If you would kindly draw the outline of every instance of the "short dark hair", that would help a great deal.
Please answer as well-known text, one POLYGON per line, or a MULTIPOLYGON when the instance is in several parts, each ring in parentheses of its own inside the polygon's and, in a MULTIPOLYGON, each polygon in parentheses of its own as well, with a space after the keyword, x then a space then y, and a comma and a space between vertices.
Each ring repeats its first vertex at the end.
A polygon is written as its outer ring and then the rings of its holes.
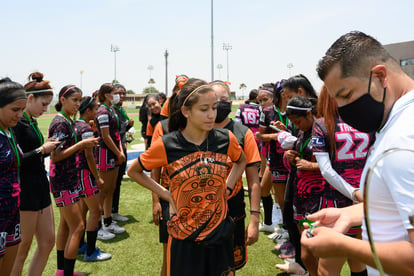
POLYGON ((370 67, 379 63, 385 63, 391 61, 395 64, 397 63, 385 49, 382 44, 372 37, 360 31, 353 31, 343 35, 332 44, 325 54, 325 55, 319 62, 317 68, 317 73, 321 80, 324 80, 332 68, 337 64, 339 64, 341 71, 341 77, 344 78, 351 76, 360 77, 367 77, 369 74, 370 67))

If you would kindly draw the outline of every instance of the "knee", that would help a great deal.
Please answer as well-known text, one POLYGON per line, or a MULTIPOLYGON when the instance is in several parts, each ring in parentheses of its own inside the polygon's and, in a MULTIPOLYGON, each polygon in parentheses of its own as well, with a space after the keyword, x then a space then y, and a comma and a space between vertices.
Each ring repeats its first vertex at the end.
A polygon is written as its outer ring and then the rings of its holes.
POLYGON ((38 242, 38 246, 40 250, 48 251, 49 252, 53 249, 55 242, 55 237, 52 233, 52 235, 49 235, 45 238, 36 242, 38 242))

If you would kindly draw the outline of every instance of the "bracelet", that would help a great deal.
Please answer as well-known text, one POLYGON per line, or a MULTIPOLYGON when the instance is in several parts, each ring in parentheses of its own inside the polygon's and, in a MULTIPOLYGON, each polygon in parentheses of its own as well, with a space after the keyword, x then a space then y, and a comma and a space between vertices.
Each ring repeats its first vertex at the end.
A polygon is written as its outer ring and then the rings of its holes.
POLYGON ((233 190, 233 189, 227 186, 226 186, 228 191, 231 192, 228 194, 232 194, 233 190))
POLYGON ((255 213, 260 215, 261 213, 261 212, 257 210, 252 210, 251 208, 250 213, 255 213))
POLYGON ((46 153, 45 147, 44 147, 42 144, 41 149, 42 152, 42 148, 43 150, 42 154, 45 155, 46 153))

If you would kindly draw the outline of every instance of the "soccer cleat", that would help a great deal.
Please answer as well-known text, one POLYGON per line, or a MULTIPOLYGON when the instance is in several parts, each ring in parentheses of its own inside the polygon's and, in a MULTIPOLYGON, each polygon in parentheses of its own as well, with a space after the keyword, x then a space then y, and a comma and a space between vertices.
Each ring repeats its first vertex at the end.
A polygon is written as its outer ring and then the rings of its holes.
POLYGON ((281 254, 280 254, 277 256, 281 259, 292 258, 295 256, 295 249, 292 244, 291 246, 286 248, 282 250, 281 249, 281 254))
POLYGON ((113 220, 123 222, 125 222, 129 220, 129 218, 121 215, 118 213, 113 213, 111 216, 113 220))
POLYGON ((82 246, 81 245, 78 249, 78 255, 82 255, 86 253, 87 248, 87 244, 85 243, 83 243, 82 246))
POLYGON ((115 238, 115 234, 111 233, 107 231, 102 228, 98 230, 97 239, 102 240, 109 240, 115 238))
POLYGON ((264 232, 273 233, 275 230, 275 225, 271 224, 273 225, 269 225, 262 223, 259 226, 259 230, 260 232, 264 232))
POLYGON ((286 240, 287 241, 282 242, 284 243, 279 243, 275 245, 274 249, 277 250, 282 250, 286 249, 291 246, 293 246, 291 242, 286 240))
POLYGON ((84 254, 84 261, 89 262, 103 261, 108 260, 112 258, 112 256, 111 254, 100 251, 100 250, 97 246, 94 251, 93 251, 91 255, 84 254))
POLYGON ((277 241, 282 240, 288 240, 289 238, 289 233, 284 229, 282 228, 275 232, 277 233, 277 234, 273 236, 273 240, 278 243, 281 243, 277 241))
POLYGON ((116 234, 124 233, 125 232, 125 228, 118 226, 116 223, 112 222, 111 225, 107 226, 103 226, 103 229, 108 232, 116 234))
MULTIPOLYGON (((64 276, 64 270, 58 269, 57 268, 55 275, 56 276, 64 276)), ((86 276, 86 274, 84 273, 78 272, 74 272, 73 275, 76 276, 86 276)))

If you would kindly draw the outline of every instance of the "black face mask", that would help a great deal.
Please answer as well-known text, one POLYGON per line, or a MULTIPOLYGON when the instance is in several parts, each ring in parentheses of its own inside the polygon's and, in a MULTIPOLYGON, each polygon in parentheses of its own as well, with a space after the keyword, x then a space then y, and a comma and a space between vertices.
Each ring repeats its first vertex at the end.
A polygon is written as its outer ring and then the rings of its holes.
POLYGON ((377 102, 370 94, 370 87, 371 83, 372 71, 371 71, 369 80, 368 89, 368 93, 363 95, 359 98, 351 103, 337 109, 343 121, 352 127, 362 132, 372 132, 377 131, 380 127, 383 119, 385 106, 384 101, 386 93, 386 87, 384 90, 382 102, 377 102))
POLYGON ((231 102, 218 101, 217 104, 217 116, 215 120, 216 123, 220 123, 226 119, 228 115, 231 111, 231 102))

